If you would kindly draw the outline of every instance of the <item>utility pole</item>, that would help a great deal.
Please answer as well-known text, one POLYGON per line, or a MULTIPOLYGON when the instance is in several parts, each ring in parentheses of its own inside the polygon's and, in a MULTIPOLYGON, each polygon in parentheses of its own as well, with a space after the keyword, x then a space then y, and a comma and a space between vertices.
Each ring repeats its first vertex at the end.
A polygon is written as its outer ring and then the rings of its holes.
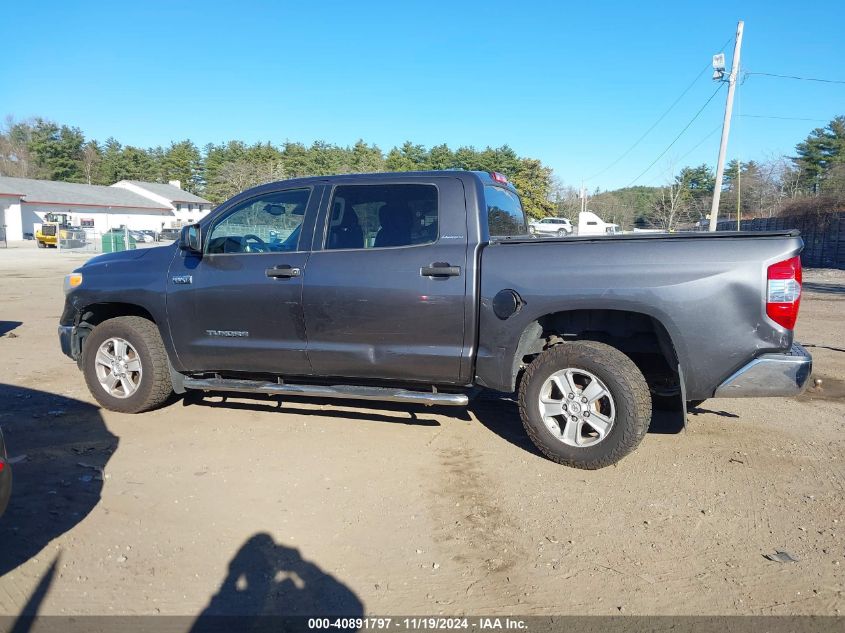
POLYGON ((744 21, 738 21, 731 71, 729 78, 729 85, 724 117, 716 175, 716 179, 710 216, 709 232, 716 231, 717 225, 719 204, 724 172, 724 166, 731 121, 735 89, 740 65, 740 56, 744 25, 744 21))
POLYGON ((581 201, 580 207, 582 212, 586 211, 587 203, 586 189, 584 185, 584 181, 582 180, 580 195, 581 201))
POLYGON ((741 231, 741 161, 737 158, 737 231, 741 231))

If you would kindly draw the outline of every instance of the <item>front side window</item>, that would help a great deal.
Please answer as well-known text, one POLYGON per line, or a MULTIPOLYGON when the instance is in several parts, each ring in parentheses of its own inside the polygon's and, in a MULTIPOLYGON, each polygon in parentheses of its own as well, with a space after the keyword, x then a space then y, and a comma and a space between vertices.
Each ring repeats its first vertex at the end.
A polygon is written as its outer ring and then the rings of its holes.
POLYGON ((311 190, 305 188, 264 194, 244 202, 231 210, 219 221, 213 227, 206 242, 206 252, 212 254, 258 253, 288 251, 297 250, 302 225, 311 190))
POLYGON ((336 187, 332 200, 325 245, 326 249, 367 249, 419 245, 436 241, 438 234, 438 190, 434 185, 397 184, 393 185, 348 185, 336 187))
POLYGON ((517 194, 512 190, 497 186, 487 185, 485 189, 489 234, 492 239, 516 236, 523 236, 527 234, 527 225, 524 212, 517 194))

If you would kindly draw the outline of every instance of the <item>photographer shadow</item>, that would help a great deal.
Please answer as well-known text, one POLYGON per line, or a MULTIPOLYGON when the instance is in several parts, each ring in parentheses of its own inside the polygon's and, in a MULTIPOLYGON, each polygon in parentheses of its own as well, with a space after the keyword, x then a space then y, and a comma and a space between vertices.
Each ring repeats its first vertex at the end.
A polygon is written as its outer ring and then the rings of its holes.
POLYGON ((98 407, 83 401, 44 391, 0 383, 0 425, 3 429, 14 476, 10 503, 0 522, 0 578, 36 556, 48 545, 80 524, 100 502, 107 464, 118 446, 119 438, 109 431, 98 407))
POLYGON ((194 623, 191 633, 231 630, 235 622, 238 630, 263 630, 267 627, 284 630, 284 618, 303 616, 338 616, 358 618, 364 615, 364 606, 355 593, 340 581, 300 555, 299 550, 277 544, 268 533, 257 533, 245 543, 230 562, 227 576, 216 593, 194 623))

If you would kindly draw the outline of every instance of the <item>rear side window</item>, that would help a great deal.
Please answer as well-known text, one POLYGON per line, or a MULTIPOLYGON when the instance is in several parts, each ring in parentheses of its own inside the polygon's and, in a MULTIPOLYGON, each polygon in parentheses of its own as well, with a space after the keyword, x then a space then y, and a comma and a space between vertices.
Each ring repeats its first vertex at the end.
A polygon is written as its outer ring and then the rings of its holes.
POLYGON ((419 245, 436 241, 438 234, 438 190, 434 185, 397 184, 393 185, 348 185, 336 187, 331 203, 328 229, 326 233, 325 249, 367 249, 419 245))
POLYGON ((522 236, 527 234, 527 225, 524 212, 517 194, 513 191, 502 187, 488 185, 484 187, 487 208, 488 228, 491 239, 515 236, 522 236))

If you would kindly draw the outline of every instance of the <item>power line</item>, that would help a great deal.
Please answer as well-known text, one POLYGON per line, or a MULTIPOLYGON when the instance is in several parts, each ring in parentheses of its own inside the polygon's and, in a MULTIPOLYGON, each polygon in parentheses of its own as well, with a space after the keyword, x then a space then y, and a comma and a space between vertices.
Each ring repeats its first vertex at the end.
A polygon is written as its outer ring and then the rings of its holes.
POLYGON ((700 141, 687 152, 677 160, 680 162, 684 160, 684 159, 697 149, 705 142, 713 136, 717 132, 722 128, 722 124, 719 124, 712 130, 700 141))
MULTIPOLYGON (((692 88, 696 84, 703 74, 711 68, 711 64, 709 62, 698 74, 695 78, 672 103, 660 116, 626 151, 610 164, 600 171, 584 179, 585 182, 605 173, 626 157, 646 138, 651 131, 653 131, 692 88)), ((720 50, 724 49, 734 38, 732 35, 720 48, 720 50)))
POLYGON ((836 84, 845 84, 845 80, 839 80, 819 78, 814 78, 795 76, 777 74, 762 72, 747 72, 743 75, 748 76, 754 75, 797 80, 836 84))
POLYGON ((808 121, 811 122, 828 122, 828 120, 824 119, 793 117, 774 116, 762 115, 742 114, 744 115, 738 115, 745 118, 771 119, 780 120, 808 121))
POLYGON ((715 97, 725 84, 721 82, 716 89, 703 105, 681 131, 663 151, 650 163, 648 167, 626 186, 630 187, 654 166, 682 136, 715 97))

